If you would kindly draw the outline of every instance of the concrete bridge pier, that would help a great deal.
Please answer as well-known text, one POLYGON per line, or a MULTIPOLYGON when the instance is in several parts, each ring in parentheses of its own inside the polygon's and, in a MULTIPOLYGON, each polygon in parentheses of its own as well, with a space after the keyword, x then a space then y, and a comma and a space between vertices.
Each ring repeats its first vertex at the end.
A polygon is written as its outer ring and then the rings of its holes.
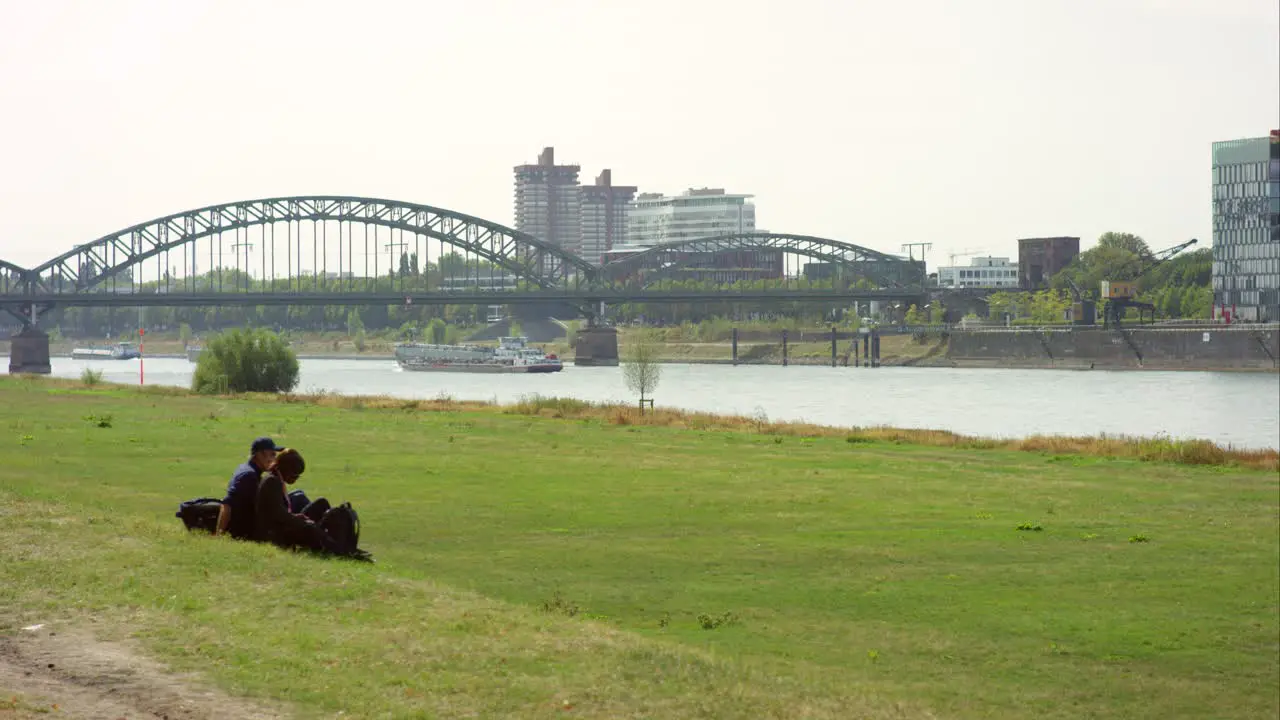
POLYGON ((579 330, 575 343, 575 365, 588 366, 619 366, 619 361, 617 334, 616 329, 612 327, 590 326, 579 330))
POLYGON ((49 374, 51 370, 50 344, 48 336, 33 325, 27 325, 17 334, 10 337, 9 374, 49 374))

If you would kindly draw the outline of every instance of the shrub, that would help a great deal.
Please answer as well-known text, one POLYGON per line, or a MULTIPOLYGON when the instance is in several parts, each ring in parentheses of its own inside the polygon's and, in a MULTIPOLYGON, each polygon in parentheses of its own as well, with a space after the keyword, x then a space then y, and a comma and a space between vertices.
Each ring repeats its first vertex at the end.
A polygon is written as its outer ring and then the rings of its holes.
POLYGON ((86 386, 95 386, 101 383, 103 379, 103 373, 102 371, 89 368, 85 368, 82 372, 80 378, 82 384, 86 386))
POLYGON ((192 390, 202 393, 241 392, 288 392, 295 388, 299 379, 299 365, 295 354, 277 334, 264 330, 234 330, 209 340, 199 358, 192 382, 192 390))

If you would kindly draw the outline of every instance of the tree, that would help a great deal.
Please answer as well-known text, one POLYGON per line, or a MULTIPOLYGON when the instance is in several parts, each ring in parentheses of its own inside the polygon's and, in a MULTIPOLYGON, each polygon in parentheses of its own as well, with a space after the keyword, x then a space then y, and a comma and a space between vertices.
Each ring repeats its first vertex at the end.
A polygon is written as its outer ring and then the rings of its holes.
POLYGON ((424 341, 430 344, 442 344, 446 341, 447 327, 444 321, 439 318, 432 318, 427 324, 424 330, 424 341))
POLYGON ((1019 294, 1001 291, 990 294, 988 300, 989 318, 1003 321, 1005 315, 1008 314, 1017 317, 1019 301, 1019 294))
POLYGON ((349 312, 347 318, 347 333, 350 338, 362 333, 366 329, 358 311, 353 307, 349 312))
POLYGON ((278 335, 269 331, 259 330, 233 330, 210 339, 199 357, 192 381, 192 389, 201 393, 253 392, 287 392, 295 388, 299 380, 299 365, 295 354, 278 335))
POLYGON ((1147 243, 1139 236, 1130 233, 1112 232, 1106 232, 1099 237, 1097 244, 1098 248, 1120 249, 1142 258, 1150 257, 1151 253, 1147 243))
POLYGON ((1032 319, 1039 323, 1050 324, 1064 322, 1067 310, 1070 306, 1070 301, 1060 292, 1053 290, 1042 290, 1031 295, 1030 302, 1030 311, 1032 319))
POLYGON ((651 395, 658 385, 661 373, 661 366, 658 359, 658 351, 661 346, 657 334, 650 330, 642 330, 633 334, 625 344, 622 363, 625 381, 630 390, 640 395, 639 403, 642 414, 647 395, 651 395))

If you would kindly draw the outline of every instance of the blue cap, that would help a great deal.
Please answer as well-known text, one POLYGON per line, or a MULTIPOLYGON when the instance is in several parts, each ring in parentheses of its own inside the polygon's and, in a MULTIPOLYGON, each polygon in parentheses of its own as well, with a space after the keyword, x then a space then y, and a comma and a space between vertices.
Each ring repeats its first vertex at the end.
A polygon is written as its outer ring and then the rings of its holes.
POLYGON ((268 437, 260 437, 253 442, 251 448, 251 455, 264 451, 273 451, 278 452, 285 449, 276 445, 272 439, 268 437))

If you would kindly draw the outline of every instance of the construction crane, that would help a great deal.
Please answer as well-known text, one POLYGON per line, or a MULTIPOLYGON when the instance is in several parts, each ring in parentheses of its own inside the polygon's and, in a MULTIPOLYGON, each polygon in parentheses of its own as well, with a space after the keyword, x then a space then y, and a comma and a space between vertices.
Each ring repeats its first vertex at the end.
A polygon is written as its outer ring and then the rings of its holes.
POLYGON ((1186 248, 1196 244, 1198 240, 1194 238, 1188 241, 1156 253, 1144 252, 1139 255, 1143 265, 1139 273, 1131 280, 1119 281, 1111 281, 1105 280, 1101 282, 1101 299, 1105 302, 1104 311, 1104 328, 1113 325, 1119 329, 1125 309, 1132 307, 1139 309, 1139 323, 1142 323, 1144 312, 1149 312, 1154 323, 1155 308, 1152 304, 1136 301, 1138 282, 1142 277, 1186 248))
POLYGON ((951 266, 955 267, 955 261, 957 257, 965 257, 982 254, 986 252, 984 249, 963 249, 961 250, 949 253, 949 261, 951 266))

